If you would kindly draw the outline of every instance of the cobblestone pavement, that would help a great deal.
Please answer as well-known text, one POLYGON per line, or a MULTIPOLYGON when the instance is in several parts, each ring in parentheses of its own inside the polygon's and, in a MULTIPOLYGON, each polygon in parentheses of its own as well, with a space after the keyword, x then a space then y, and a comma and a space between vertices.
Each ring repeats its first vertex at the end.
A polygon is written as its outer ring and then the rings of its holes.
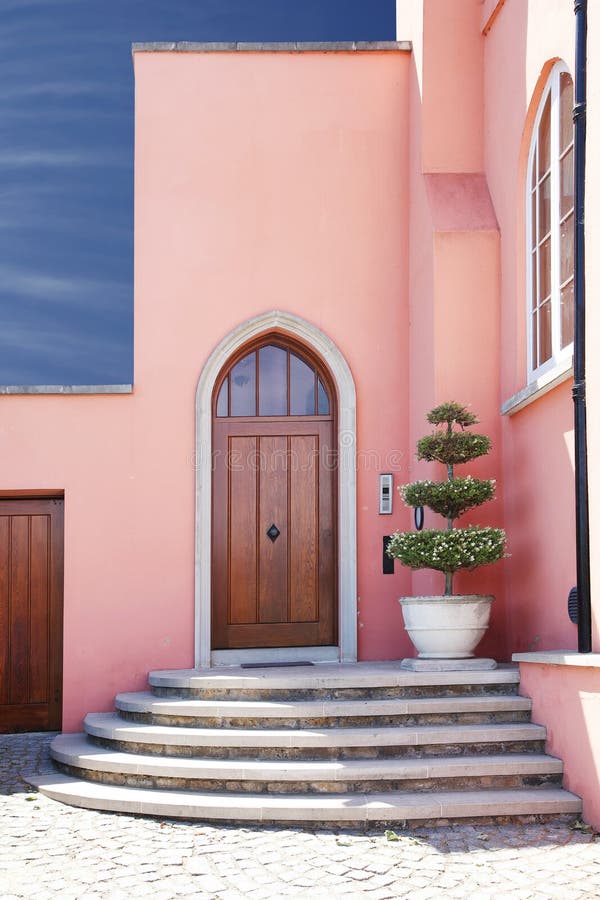
POLYGON ((442 828, 417 828, 387 836, 383 830, 361 833, 345 830, 304 830, 291 828, 218 826, 195 822, 169 821, 83 810, 64 806, 28 790, 20 773, 51 770, 47 749, 51 735, 0 735, 0 898, 60 898, 128 900, 132 898, 259 898, 304 897, 385 898, 408 897, 412 899, 468 897, 474 900, 513 898, 544 900, 551 898, 598 898, 600 894, 600 836, 563 825, 457 826, 442 828))

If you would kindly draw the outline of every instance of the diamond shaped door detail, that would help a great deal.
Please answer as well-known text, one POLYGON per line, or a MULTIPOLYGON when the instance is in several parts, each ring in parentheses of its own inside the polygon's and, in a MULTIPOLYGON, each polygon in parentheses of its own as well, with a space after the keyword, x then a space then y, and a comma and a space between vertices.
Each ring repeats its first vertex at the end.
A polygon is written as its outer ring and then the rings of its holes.
POLYGON ((266 533, 270 540, 274 543, 279 536, 280 532, 276 525, 272 524, 266 533))

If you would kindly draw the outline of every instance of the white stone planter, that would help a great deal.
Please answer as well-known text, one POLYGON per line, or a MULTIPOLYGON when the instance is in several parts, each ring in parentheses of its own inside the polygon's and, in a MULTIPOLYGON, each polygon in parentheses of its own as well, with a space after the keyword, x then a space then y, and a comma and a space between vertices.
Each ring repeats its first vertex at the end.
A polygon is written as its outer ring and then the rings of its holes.
POLYGON ((406 629, 418 653, 420 659, 465 659, 474 657, 474 651, 488 627, 493 596, 484 595, 454 595, 452 596, 433 596, 400 598, 406 629))

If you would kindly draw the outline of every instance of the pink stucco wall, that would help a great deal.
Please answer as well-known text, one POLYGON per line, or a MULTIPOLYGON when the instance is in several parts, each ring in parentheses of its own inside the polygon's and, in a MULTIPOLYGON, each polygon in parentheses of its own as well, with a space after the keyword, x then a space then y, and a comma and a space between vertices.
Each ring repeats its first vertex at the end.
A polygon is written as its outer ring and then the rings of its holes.
POLYGON ((421 152, 423 171, 429 173, 466 173, 481 172, 483 165, 483 83, 481 77, 483 47, 480 31, 480 0, 460 0, 450 3, 445 0, 423 0, 423 31, 422 116, 423 120, 421 152))
POLYGON ((570 667, 521 663, 521 679, 520 694, 533 698, 532 711, 532 721, 542 724, 547 728, 547 749, 549 753, 562 759, 564 763, 564 787, 583 798, 583 819, 597 829, 600 829, 600 669, 580 666, 570 667))
MULTIPOLYGON (((204 362, 220 339, 244 320, 269 309, 283 309, 311 321, 336 342, 350 366, 357 386, 359 657, 392 659, 410 652, 396 598, 409 590, 409 574, 381 575, 381 537, 390 530, 390 520, 378 515, 378 473, 403 466, 407 451, 408 341, 408 85, 410 57, 407 53, 212 53, 136 53, 135 389, 133 396, 83 397, 8 396, 3 398, 3 488, 65 490, 65 593, 64 730, 77 730, 86 711, 111 708, 115 692, 143 688, 149 668, 193 666, 194 608, 195 390, 204 362)), ((396 526, 409 518, 400 512, 393 518, 396 526)))
MULTIPOLYGON (((569 589, 575 584, 573 444, 573 410, 568 381, 502 421, 502 480, 510 558, 505 562, 507 599, 511 611, 507 623, 507 641, 512 651, 576 646, 576 629, 567 617, 566 602, 569 589)), ((501 402, 507 400, 526 385, 525 221, 524 210, 526 157, 537 100, 552 61, 562 57, 573 72, 574 17, 569 3, 509 0, 499 7, 484 41, 485 171, 501 233, 501 402)))

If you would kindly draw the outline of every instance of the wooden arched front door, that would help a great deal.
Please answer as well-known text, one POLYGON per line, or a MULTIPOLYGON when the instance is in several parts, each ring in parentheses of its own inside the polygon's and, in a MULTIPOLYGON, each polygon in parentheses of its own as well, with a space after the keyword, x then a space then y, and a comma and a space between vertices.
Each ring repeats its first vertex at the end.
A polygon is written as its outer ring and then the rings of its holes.
POLYGON ((217 380, 213 403, 212 649, 230 649, 333 645, 337 643, 337 586, 336 499, 337 471, 335 396, 331 380, 322 365, 301 346, 276 334, 247 346, 232 358, 217 380))

